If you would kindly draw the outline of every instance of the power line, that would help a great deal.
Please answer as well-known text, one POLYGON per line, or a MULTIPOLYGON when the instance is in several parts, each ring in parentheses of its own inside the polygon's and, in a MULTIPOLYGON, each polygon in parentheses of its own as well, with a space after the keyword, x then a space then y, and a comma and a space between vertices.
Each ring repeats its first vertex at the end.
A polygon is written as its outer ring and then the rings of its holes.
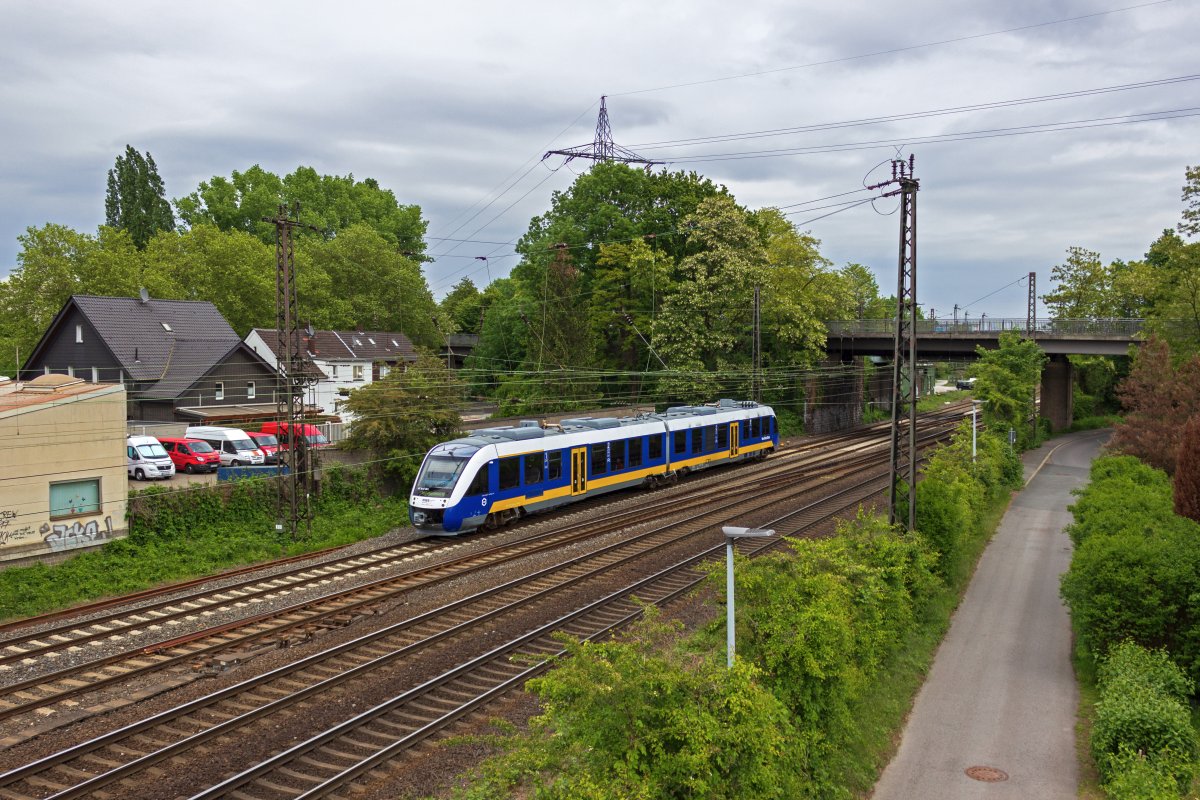
POLYGON ((978 34, 967 35, 825 60, 789 66, 649 88, 612 93, 612 96, 642 94, 736 80, 841 63, 980 39, 1079 21, 1164 4, 1173 0, 1154 0, 1149 2, 1070 17, 1030 24, 978 34))
POLYGON ((1127 84, 1114 85, 1028 97, 881 116, 738 133, 659 141, 634 145, 649 150, 667 147, 749 140, 802 133, 839 129, 992 110, 1140 89, 1159 87, 1200 80, 1200 75, 1193 74, 1127 84))

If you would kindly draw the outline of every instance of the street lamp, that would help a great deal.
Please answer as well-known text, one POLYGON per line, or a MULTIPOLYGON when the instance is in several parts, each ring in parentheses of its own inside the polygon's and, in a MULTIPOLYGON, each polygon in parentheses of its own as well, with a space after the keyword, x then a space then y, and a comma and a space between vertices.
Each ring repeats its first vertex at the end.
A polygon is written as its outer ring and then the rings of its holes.
POLYGON ((761 538, 774 536, 775 530, 760 529, 730 526, 723 526, 722 530, 726 539, 727 565, 727 667, 732 668, 734 659, 735 647, 735 614, 734 591, 734 540, 741 538, 761 538))
POLYGON ((981 401, 972 399, 971 415, 972 421, 972 460, 974 463, 977 459, 977 431, 976 416, 980 405, 985 401, 981 401))

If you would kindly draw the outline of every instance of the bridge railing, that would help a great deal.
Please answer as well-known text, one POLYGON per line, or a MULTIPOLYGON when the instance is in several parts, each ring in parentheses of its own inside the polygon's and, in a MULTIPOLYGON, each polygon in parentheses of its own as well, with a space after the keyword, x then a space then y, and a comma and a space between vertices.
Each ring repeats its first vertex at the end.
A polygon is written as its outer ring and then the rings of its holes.
MULTIPOLYGON (((1142 334, 1146 321, 1139 319, 1095 319, 1069 320, 1047 318, 1034 320, 1034 336, 1068 337, 1073 336, 1101 336, 1119 338, 1133 338, 1142 334)), ((1025 318, 981 318, 953 320, 946 319, 917 320, 916 330, 918 335, 944 335, 986 336, 1008 331, 1027 333, 1029 321, 1025 318)), ((829 337, 888 336, 894 334, 895 322, 888 318, 826 322, 829 337)))

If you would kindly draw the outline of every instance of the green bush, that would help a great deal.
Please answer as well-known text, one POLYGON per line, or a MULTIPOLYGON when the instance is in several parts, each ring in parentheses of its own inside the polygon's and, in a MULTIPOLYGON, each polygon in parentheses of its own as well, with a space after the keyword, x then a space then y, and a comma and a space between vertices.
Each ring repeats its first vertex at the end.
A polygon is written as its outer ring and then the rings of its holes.
MULTIPOLYGON (((803 769, 814 797, 836 793, 830 763, 854 734, 849 708, 877 675, 886 658, 912 630, 916 614, 941 584, 934 572, 936 557, 921 537, 900 536, 882 518, 861 516, 852 523, 840 525, 837 537, 823 540, 797 540, 789 543, 791 552, 765 556, 738 566, 738 653, 762 671, 762 680, 792 713, 803 747, 803 769)), ((712 569, 714 584, 723 585, 719 566, 712 569)))
POLYGON ((1077 420, 1095 415, 1097 404, 1096 397, 1077 390, 1073 395, 1073 420, 1077 420))
POLYGON ((1097 677, 1106 694, 1121 693, 1124 686, 1135 685, 1142 686, 1161 693, 1182 703, 1187 703, 1194 690, 1194 682, 1172 661, 1165 649, 1151 650, 1127 640, 1114 646, 1099 667, 1097 677))
POLYGON ((1186 760, 1172 753, 1164 753, 1153 759, 1123 744, 1117 753, 1107 757, 1107 779, 1104 784, 1105 792, 1115 800, 1178 800, 1181 793, 1181 781, 1189 781, 1193 768, 1186 760))
POLYGON ((719 798, 796 798, 802 790, 798 767, 804 760, 798 750, 802 743, 783 705, 762 686, 757 668, 743 661, 729 671, 721 658, 695 658, 667 646, 676 631, 651 619, 621 641, 601 643, 567 643, 570 658, 553 670, 529 682, 528 688, 542 700, 544 712, 534 727, 552 731, 559 749, 557 767, 536 777, 538 798, 591 799, 690 797, 719 798))
POLYGON ((1094 462, 1091 481, 1072 508, 1076 520, 1068 531, 1077 545, 1070 567, 1062 578, 1061 593, 1071 612, 1081 642, 1097 659, 1126 638, 1150 648, 1164 647, 1193 680, 1200 676, 1200 547, 1200 525, 1172 513, 1169 478, 1129 457, 1109 457, 1094 462))
MULTIPOLYGON (((1091 748, 1104 785, 1109 786, 1120 776, 1122 782, 1141 782, 1153 788, 1162 783, 1153 773, 1171 776, 1177 788, 1175 796, 1191 782, 1197 750, 1196 733, 1191 724, 1189 709, 1184 698, 1191 692, 1193 684, 1163 651, 1150 651, 1131 642, 1116 645, 1101 664, 1098 675, 1101 698, 1094 709, 1096 714, 1091 735, 1091 748), (1135 754, 1143 755, 1147 764, 1138 764, 1135 754)), ((1125 797, 1115 793, 1110 789, 1110 796, 1125 797)))

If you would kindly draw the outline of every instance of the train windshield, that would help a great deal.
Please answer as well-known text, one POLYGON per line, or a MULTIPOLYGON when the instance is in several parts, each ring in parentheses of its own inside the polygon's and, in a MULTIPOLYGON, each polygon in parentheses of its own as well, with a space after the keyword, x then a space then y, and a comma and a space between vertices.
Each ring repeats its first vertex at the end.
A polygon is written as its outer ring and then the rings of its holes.
POLYGON ((414 484, 413 494, 431 497, 448 497, 468 460, 464 458, 454 458, 442 456, 430 456, 426 461, 414 484))

